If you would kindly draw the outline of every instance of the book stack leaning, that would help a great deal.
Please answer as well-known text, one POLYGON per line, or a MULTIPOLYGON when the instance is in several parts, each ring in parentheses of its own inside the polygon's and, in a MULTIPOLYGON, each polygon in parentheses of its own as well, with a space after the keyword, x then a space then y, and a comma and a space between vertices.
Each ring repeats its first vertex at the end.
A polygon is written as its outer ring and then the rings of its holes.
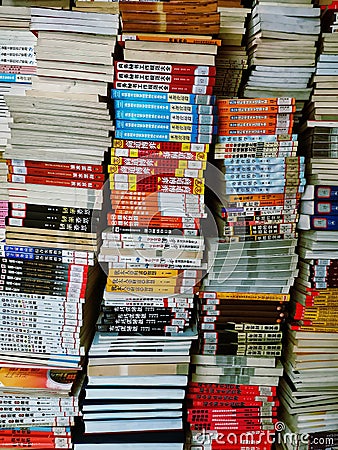
POLYGON ((285 320, 290 288, 296 275, 297 258, 295 254, 297 209, 304 182, 304 164, 301 158, 295 157, 297 136, 291 134, 295 99, 290 98, 218 100, 219 130, 213 161, 214 167, 207 175, 210 203, 219 236, 206 239, 208 270, 200 292, 199 353, 193 356, 193 374, 188 393, 188 421, 190 425, 192 446, 200 444, 203 449, 242 448, 247 443, 264 450, 271 449, 277 416, 278 401, 276 389, 283 371, 279 358, 281 354, 282 325, 285 320), (260 113, 261 109, 270 113, 267 122, 260 113))
MULTIPOLYGON (((299 224, 299 275, 295 283, 291 299, 291 320, 288 329, 283 360, 285 374, 281 387, 282 416, 286 426, 286 432, 293 432, 299 449, 315 448, 319 450, 336 447, 338 440, 338 410, 337 405, 338 393, 337 386, 338 342, 337 313, 338 291, 338 248, 337 244, 338 190, 338 158, 336 141, 338 132, 338 119, 336 103, 334 102, 337 79, 335 74, 338 54, 338 34, 334 32, 336 24, 337 5, 322 12, 323 32, 321 36, 321 50, 317 59, 316 71, 313 81, 314 92, 304 112, 304 123, 301 130, 301 142, 300 151, 306 158, 307 184, 301 202, 299 224), (317 444, 310 448, 311 443, 317 444)), ((283 448, 294 448, 295 442, 286 441, 283 448)))
POLYGON ((183 423, 183 402, 188 379, 191 344, 197 337, 194 297, 203 269, 204 240, 200 233, 201 219, 205 217, 204 202, 204 174, 207 156, 215 125, 213 86, 215 79, 215 54, 218 46, 210 37, 178 36, 167 37, 153 34, 146 39, 120 40, 124 50, 124 59, 115 63, 115 79, 112 91, 116 121, 116 127, 109 169, 110 206, 107 212, 108 226, 104 233, 98 260, 107 267, 108 278, 96 333, 89 353, 88 377, 83 408, 85 437, 75 448, 86 450, 96 441, 102 448, 117 449, 124 445, 134 449, 183 449, 184 442, 183 423), (135 55, 130 44, 140 44, 135 55), (174 39, 186 41, 176 44, 174 39), (165 53, 158 50, 164 45, 165 53))
POLYGON ((2 316, 0 350, 2 379, 1 398, 6 412, 1 423, 2 434, 40 448, 71 448, 70 429, 79 413, 78 396, 82 379, 81 369, 88 346, 92 338, 98 311, 99 292, 103 289, 102 274, 95 254, 99 240, 99 227, 97 211, 101 209, 102 187, 105 179, 103 160, 111 142, 110 132, 112 125, 106 103, 99 103, 99 93, 107 95, 107 75, 100 73, 96 67, 105 70, 104 64, 111 66, 119 18, 104 16, 108 23, 98 21, 96 16, 45 9, 33 8, 31 30, 38 34, 37 55, 37 76, 34 80, 33 90, 27 90, 25 96, 6 95, 5 100, 11 116, 10 128, 11 134, 5 152, 9 169, 9 214, 6 227, 6 243, 3 247, 1 297, 2 316))

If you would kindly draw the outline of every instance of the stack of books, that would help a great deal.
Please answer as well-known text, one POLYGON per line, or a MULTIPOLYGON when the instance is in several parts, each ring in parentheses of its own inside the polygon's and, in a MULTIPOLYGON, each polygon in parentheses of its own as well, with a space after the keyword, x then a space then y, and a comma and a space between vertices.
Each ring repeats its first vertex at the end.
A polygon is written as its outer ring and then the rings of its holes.
POLYGON ((283 370, 278 359, 281 355, 282 343, 282 325, 286 318, 290 287, 298 273, 295 249, 297 243, 296 222, 298 218, 297 211, 304 182, 304 158, 294 156, 297 148, 297 136, 290 134, 293 126, 294 98, 263 98, 259 99, 221 99, 217 102, 219 117, 219 133, 215 147, 214 168, 207 173, 206 185, 209 189, 210 206, 219 236, 206 238, 208 273, 203 280, 200 292, 199 353, 194 359, 192 382, 189 391, 188 419, 190 423, 192 443, 197 443, 202 430, 206 430, 216 448, 221 433, 225 436, 229 428, 236 437, 239 449, 241 433, 253 432, 255 436, 250 444, 259 444, 258 435, 265 436, 264 448, 272 448, 267 435, 275 433, 278 401, 276 395, 276 388, 283 370), (224 394, 229 384, 241 397, 238 404, 224 394), (246 396, 253 385, 257 387, 252 396, 246 396))
POLYGON ((218 6, 218 11, 220 14, 220 30, 218 37, 222 40, 222 44, 218 52, 216 60, 217 73, 215 91, 216 95, 227 98, 237 97, 239 88, 241 84, 243 73, 247 67, 247 58, 246 49, 244 41, 244 37, 246 30, 246 22, 250 9, 242 7, 239 1, 237 6, 218 6))
POLYGON ((302 108, 310 96, 311 90, 308 86, 309 79, 314 71, 316 52, 316 43, 320 30, 320 10, 313 7, 310 0, 301 6, 291 4, 295 2, 283 2, 283 6, 279 5, 265 5, 264 1, 257 1, 253 9, 248 27, 247 46, 250 72, 248 80, 244 87, 243 97, 258 97, 291 96, 297 99, 297 119, 301 114, 302 108))
POLYGON ((217 11, 217 0, 170 0, 150 2, 146 1, 125 1, 121 0, 119 6, 123 27, 123 31, 128 32, 177 33, 181 34, 206 35, 216 35, 219 31, 219 14, 217 11))
POLYGON ((36 65, 34 49, 36 38, 29 30, 30 22, 30 10, 27 8, 17 8, 5 6, 0 6, 1 29, 0 44, 0 62, 1 66, 0 71, 0 240, 3 240, 5 236, 5 218, 8 212, 8 207, 7 176, 8 172, 6 162, 3 155, 7 142, 10 137, 10 130, 9 125, 10 119, 7 105, 3 96, 10 93, 19 95, 23 95, 26 89, 30 88, 32 75, 36 72, 36 65))
MULTIPOLYGON (((107 96, 107 78, 96 71, 95 53, 111 62, 116 40, 116 31, 101 37, 102 23, 100 14, 82 29, 81 13, 77 12, 73 18, 61 11, 33 9, 34 30, 38 32, 38 71, 51 57, 52 75, 39 75, 41 84, 48 84, 49 90, 26 91, 26 96, 6 95, 5 100, 10 112, 10 137, 5 150, 9 171, 9 212, 6 224, 6 245, 1 246, 2 266, 1 302, 2 328, 0 347, 1 366, 20 372, 22 379, 29 378, 29 383, 21 385, 18 392, 12 388, 13 396, 26 397, 21 421, 8 419, 4 428, 27 426, 28 432, 42 441, 59 433, 68 440, 70 426, 74 424, 74 417, 79 414, 78 397, 82 379, 81 371, 85 355, 94 334, 94 325, 98 317, 100 296, 104 286, 101 271, 96 257, 100 236, 99 212, 102 205, 102 189, 105 179, 104 158, 112 142, 110 135, 113 126, 106 103, 99 101, 100 88, 107 96), (86 50, 72 55, 73 62, 80 53, 83 63, 91 57, 83 72, 80 67, 68 67, 67 54, 75 49, 78 41, 86 42, 86 50), (61 85, 64 80, 67 86, 76 86, 79 78, 78 92, 63 92, 61 85), (46 44, 55 51, 41 56, 41 48, 46 44), (52 38, 42 28, 62 30, 64 25, 66 31, 51 31, 52 38), (67 392, 59 391, 57 381, 65 385, 67 392), (39 396, 46 407, 39 408, 39 396), (88 51, 94 39, 94 48, 88 51), (63 397, 70 394, 66 402, 63 397), (27 409, 33 412, 26 415, 27 409)), ((117 23, 118 18, 109 20, 106 31, 111 24, 117 23)), ((15 436, 17 429, 5 432, 15 436)))
POLYGON ((27 369, 22 366, 12 367, 5 366, 2 362, 0 370, 1 389, 0 394, 1 407, 2 411, 0 422, 0 434, 1 448, 24 448, 28 446, 32 448, 56 449, 61 448, 72 449, 71 434, 71 427, 74 423, 74 417, 78 415, 79 411, 77 395, 79 390, 79 383, 76 383, 78 389, 74 390, 74 383, 78 377, 76 371, 32 367, 27 369))
POLYGON ((312 84, 313 90, 310 101, 304 110, 303 114, 303 118, 309 121, 308 127, 316 121, 320 121, 323 125, 327 124, 330 129, 330 122, 338 122, 338 116, 337 100, 338 84, 338 39, 337 35, 338 23, 337 14, 338 16, 338 6, 333 4, 327 8, 323 7, 321 14, 322 32, 320 37, 318 58, 317 59, 315 72, 312 78, 312 84))
POLYGON ((305 121, 301 130, 302 143, 300 150, 307 160, 307 185, 302 198, 298 227, 300 231, 298 251, 300 257, 299 266, 299 274, 292 292, 291 315, 283 357, 285 376, 281 385, 281 413, 286 426, 286 432, 293 432, 298 437, 300 450, 308 447, 300 439, 306 432, 311 442, 319 435, 324 445, 315 448, 322 449, 326 448, 329 441, 333 448, 338 439, 337 419, 338 415, 337 405, 338 393, 337 386, 338 334, 336 315, 338 284, 336 273, 338 250, 336 242, 338 236, 336 199, 338 194, 337 177, 337 161, 336 138, 338 127, 337 117, 334 113, 335 105, 332 101, 334 89, 335 45, 334 31, 335 13, 334 7, 322 13, 323 28, 324 32, 321 38, 321 52, 317 61, 316 74, 314 78, 314 94, 305 112, 305 121), (332 39, 326 31, 332 26, 332 39), (316 102, 319 95, 320 103, 316 102), (324 94, 318 94, 318 89, 324 94))
POLYGON ((217 44, 208 36, 200 37, 204 43, 195 42, 193 37, 182 36, 183 43, 171 42, 171 38, 153 35, 144 41, 137 33, 134 39, 121 38, 125 59, 115 63, 115 79, 112 92, 115 112, 115 137, 111 154, 111 163, 108 167, 110 184, 110 205, 107 213, 108 227, 102 234, 103 239, 98 261, 107 266, 108 276, 101 313, 88 361, 88 380, 83 408, 85 437, 78 440, 76 448, 83 449, 91 443, 99 441, 108 445, 123 443, 138 450, 155 444, 160 448, 170 442, 171 449, 182 449, 184 441, 183 424, 183 404, 188 378, 191 344, 197 337, 194 297, 205 266, 203 262, 204 240, 200 234, 201 220, 206 214, 204 208, 204 175, 209 144, 212 140, 215 123, 213 90, 217 44), (141 44, 137 50, 132 49, 130 44, 141 44))

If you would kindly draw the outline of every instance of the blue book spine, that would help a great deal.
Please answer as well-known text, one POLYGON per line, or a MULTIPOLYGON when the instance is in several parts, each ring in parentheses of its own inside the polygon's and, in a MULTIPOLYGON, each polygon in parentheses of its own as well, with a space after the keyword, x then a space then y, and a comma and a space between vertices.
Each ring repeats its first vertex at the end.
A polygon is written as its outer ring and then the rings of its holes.
POLYGON ((223 176, 225 180, 251 180, 255 181, 260 180, 294 180, 302 184, 304 183, 305 178, 297 176, 293 176, 295 174, 287 175, 284 170, 282 171, 264 172, 264 171, 252 173, 239 172, 237 173, 227 173, 223 176))
POLYGON ((211 95, 194 94, 190 94, 157 92, 153 92, 134 90, 112 89, 111 94, 112 99, 133 100, 137 100, 149 102, 153 101, 156 102, 181 103, 189 104, 204 105, 214 105, 216 101, 216 97, 211 95))
POLYGON ((242 179, 236 180, 226 180, 226 184, 227 186, 236 187, 269 187, 282 186, 286 186, 286 181, 283 177, 279 179, 248 179, 240 180, 242 179))
POLYGON ((296 170, 289 170, 287 165, 283 164, 270 164, 254 165, 250 166, 245 164, 243 165, 237 165, 229 166, 227 165, 224 169, 225 173, 229 174, 232 173, 253 173, 266 172, 270 173, 277 172, 289 172, 294 174, 296 173, 300 173, 304 172, 305 167, 303 164, 299 169, 296 165, 296 170))
POLYGON ((215 106, 207 105, 195 105, 184 103, 167 103, 138 101, 122 100, 114 100, 114 106, 115 110, 123 109, 124 110, 136 110, 140 109, 144 112, 149 110, 154 111, 171 113, 188 114, 215 114, 216 110, 215 106))
POLYGON ((310 216, 310 228, 314 230, 338 231, 338 217, 336 216, 310 216))
POLYGON ((12 252, 8 252, 6 251, 3 257, 5 257, 9 259, 18 259, 33 260, 35 259, 35 255, 31 253, 24 253, 12 252))
POLYGON ((3 248, 4 251, 7 252, 25 253, 29 253, 34 254, 35 252, 35 251, 34 247, 22 246, 8 245, 4 245, 3 248))
POLYGON ((198 124, 213 125, 213 115, 205 115, 178 113, 174 113, 160 112, 156 110, 129 110, 119 109, 115 111, 115 118, 119 119, 128 120, 150 121, 153 122, 173 122, 193 124, 198 124))
POLYGON ((18 74, 0 73, 0 82, 18 83, 22 83, 29 84, 32 82, 32 75, 18 74))
POLYGON ((315 191, 314 195, 315 199, 322 200, 333 200, 338 201, 338 186, 315 186, 315 191))
POLYGON ((314 214, 333 215, 338 215, 338 202, 322 201, 314 201, 314 214))
MULTIPOLYGON (((286 189, 288 189, 283 186, 267 187, 258 186, 254 186, 256 187, 227 187, 225 190, 225 194, 279 194, 284 194, 286 189)), ((303 192, 304 188, 303 186, 299 186, 295 191, 299 192, 303 192)))
POLYGON ((209 134, 216 133, 217 128, 210 125, 200 125, 180 123, 162 122, 143 122, 135 120, 131 121, 123 120, 116 120, 115 124, 117 129, 134 130, 164 131, 171 132, 183 133, 202 134, 209 134))
POLYGON ((171 133, 158 131, 126 130, 115 130, 115 139, 127 139, 149 141, 163 141, 176 142, 199 143, 208 144, 212 143, 212 135, 200 134, 202 135, 187 133, 171 133))
POLYGON ((231 166, 238 165, 243 167, 244 165, 248 166, 257 165, 262 166, 260 165, 291 164, 300 164, 304 165, 305 161, 304 157, 290 157, 291 159, 286 158, 282 157, 270 157, 266 158, 228 158, 223 161, 223 165, 227 166, 231 166))

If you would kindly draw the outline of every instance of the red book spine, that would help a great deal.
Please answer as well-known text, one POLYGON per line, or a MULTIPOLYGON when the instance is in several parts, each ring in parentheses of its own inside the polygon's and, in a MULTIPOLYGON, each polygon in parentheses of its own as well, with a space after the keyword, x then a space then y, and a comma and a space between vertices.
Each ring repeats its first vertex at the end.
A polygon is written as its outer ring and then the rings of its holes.
POLYGON ((68 449, 72 448, 71 438, 57 437, 45 438, 40 436, 34 437, 36 436, 31 435, 27 437, 15 435, 13 436, 0 436, 0 446, 5 449, 20 448, 47 449, 67 448, 68 449))
POLYGON ((8 167, 9 173, 17 175, 26 175, 44 177, 52 177, 89 181, 105 181, 105 174, 99 173, 78 172, 48 169, 29 167, 25 167, 9 165, 8 167))
MULTIPOLYGON (((260 430, 264 431, 261 423, 250 423, 246 421, 243 422, 230 422, 222 424, 212 423, 208 422, 198 423, 190 423, 190 430, 195 431, 212 430, 226 432, 233 431, 241 433, 242 432, 252 432, 260 430)), ((277 420, 274 421, 277 422, 277 420)), ((222 449, 223 450, 224 446, 222 449)), ((231 449, 232 450, 232 446, 231 449)))
POLYGON ((212 95, 213 91, 213 86, 189 85, 165 83, 150 83, 134 81, 114 81, 113 88, 116 89, 127 90, 135 90, 155 92, 164 92, 194 94, 208 95, 212 95))
POLYGON ((91 173, 92 172, 104 173, 104 166, 100 165, 77 164, 69 163, 48 162, 44 162, 28 160, 8 160, 10 165, 24 167, 32 167, 44 169, 61 170, 66 171, 87 172, 91 173))
MULTIPOLYGON (((148 200, 135 200, 127 198, 120 198, 113 196, 115 197, 111 197, 111 205, 113 209, 117 208, 128 209, 132 209, 133 211, 138 210, 145 210, 148 208, 152 209, 156 208, 159 212, 163 207, 163 204, 155 198, 151 198, 148 200)), ((199 210, 204 210, 204 203, 200 201, 192 202, 187 202, 183 200, 181 202, 173 204, 176 208, 193 208, 199 210)), ((166 208, 166 204, 164 207, 166 208)), ((199 198, 200 196, 196 197, 199 198)))
POLYGON ((180 168, 185 169, 194 169, 201 170, 206 168, 206 162, 202 161, 196 161, 192 160, 182 161, 178 158, 166 159, 161 158, 159 154, 159 157, 151 158, 152 157, 144 158, 139 157, 137 158, 131 158, 111 157, 111 165, 108 165, 108 173, 115 173, 116 170, 121 168, 118 166, 125 167, 142 168, 151 169, 153 168, 161 170, 170 169, 176 169, 180 168))
POLYGON ((241 395, 245 394, 247 395, 251 394, 262 395, 269 395, 276 396, 276 387, 262 387, 254 385, 224 384, 209 383, 205 383, 189 382, 189 393, 195 392, 201 394, 210 393, 214 393, 222 395, 241 395))
POLYGON ((197 401, 193 400, 192 405, 193 408, 215 408, 217 407, 234 409, 248 407, 248 403, 250 406, 250 408, 270 407, 276 407, 277 405, 275 402, 267 404, 267 402, 256 402, 249 398, 243 396, 243 399, 247 399, 246 400, 234 402, 230 401, 229 402, 225 401, 197 401))
POLYGON ((207 151, 209 148, 209 144, 187 143, 180 142, 152 141, 144 141, 128 139, 113 139, 113 148, 121 148, 143 150, 147 152, 150 151, 183 151, 187 152, 192 151, 207 151))
POLYGON ((34 65, 17 65, 3 64, 1 65, 0 66, 0 72, 2 73, 6 73, 13 74, 11 73, 18 74, 35 74, 36 70, 36 66, 34 65))
MULTIPOLYGON (((194 188, 193 186, 175 186, 156 184, 137 184, 135 187, 135 183, 128 188, 137 189, 138 191, 151 193, 156 192, 170 193, 189 194, 202 194, 203 192, 194 188)), ((111 188, 116 190, 125 190, 125 185, 121 186, 120 189, 118 185, 112 185, 111 188)))
POLYGON ((184 222, 183 218, 173 217, 168 218, 159 216, 149 218, 145 217, 135 218, 129 215, 123 216, 117 216, 112 213, 109 213, 108 218, 108 226, 115 226, 117 225, 122 226, 143 226, 165 228, 199 228, 199 223, 196 219, 194 222, 184 222))
POLYGON ((203 75, 216 76, 216 68, 213 66, 207 66, 175 64, 151 63, 130 62, 120 61, 115 61, 115 70, 126 70, 136 72, 144 72, 170 74, 195 75, 203 75))
MULTIPOLYGON (((189 409, 189 407, 187 411, 188 421, 193 420, 191 421, 195 423, 208 421, 213 422, 238 420, 239 421, 246 420, 259 422, 261 416, 270 416, 268 414, 264 413, 261 407, 252 407, 240 408, 215 408, 217 409, 207 408, 189 409)), ((272 407, 272 412, 276 413, 276 408, 272 407)))
POLYGON ((73 180, 53 178, 46 178, 42 176, 21 175, 9 174, 8 177, 8 181, 15 183, 39 184, 46 185, 51 185, 58 186, 79 188, 94 189, 101 189, 105 183, 85 180, 73 180))

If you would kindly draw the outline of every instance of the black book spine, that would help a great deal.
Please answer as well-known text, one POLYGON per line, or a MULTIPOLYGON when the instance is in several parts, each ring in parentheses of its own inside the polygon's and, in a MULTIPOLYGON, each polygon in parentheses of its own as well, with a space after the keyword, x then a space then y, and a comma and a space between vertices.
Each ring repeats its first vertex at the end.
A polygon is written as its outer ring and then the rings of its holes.
POLYGON ((47 205, 30 204, 24 203, 23 204, 13 203, 8 203, 9 212, 13 211, 14 214, 13 217, 18 217, 22 214, 24 218, 25 217, 32 213, 41 214, 66 215, 82 217, 92 217, 94 210, 86 208, 81 208, 63 207, 47 205))
POLYGON ((45 263, 37 261, 38 262, 27 260, 14 259, 4 258, 0 258, 1 267, 5 267, 9 269, 15 270, 19 269, 26 270, 38 270, 50 272, 55 271, 61 271, 68 272, 70 266, 69 264, 65 264, 54 262, 45 262, 45 263))
POLYGON ((34 220, 26 219, 22 219, 8 217, 4 220, 7 226, 22 227, 43 229, 63 231, 80 232, 90 233, 94 232, 93 228, 95 228, 92 223, 77 223, 65 222, 61 221, 56 218, 57 220, 50 219, 34 220))

